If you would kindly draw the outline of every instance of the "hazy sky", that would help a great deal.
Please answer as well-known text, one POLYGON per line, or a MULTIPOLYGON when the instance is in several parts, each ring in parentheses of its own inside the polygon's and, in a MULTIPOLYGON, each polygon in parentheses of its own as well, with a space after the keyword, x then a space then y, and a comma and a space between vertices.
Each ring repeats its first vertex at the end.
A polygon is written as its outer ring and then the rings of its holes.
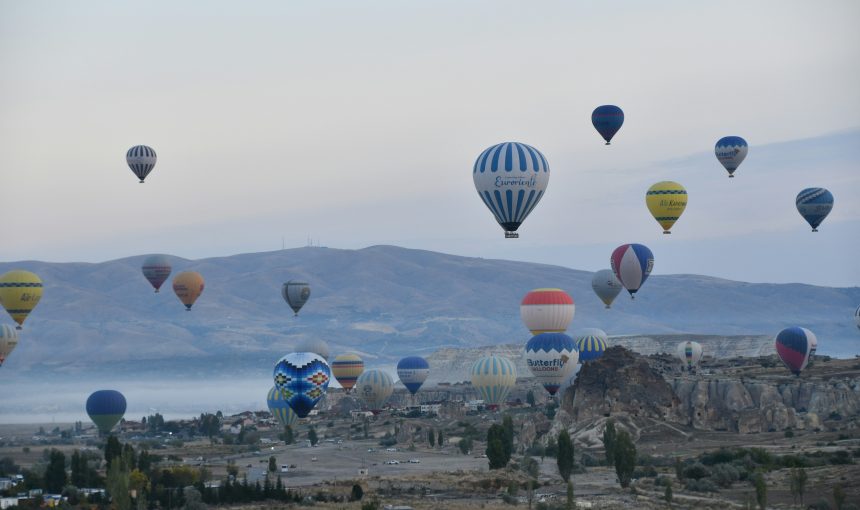
POLYGON ((860 284, 860 203, 860 3, 853 1, 591 2, 461 1, 194 2, 88 2, 0 1, 0 260, 100 261, 149 252, 165 252, 192 258, 268 250, 304 244, 308 234, 330 247, 354 248, 383 243, 485 257, 521 259, 592 270, 608 266, 610 250, 626 241, 647 243, 656 255, 655 273, 700 273, 745 280, 852 286, 860 284), (553 171, 545 198, 520 229, 521 239, 508 241, 473 189, 471 169, 477 155, 490 144, 511 140, 527 142, 544 152, 553 171), (663 236, 643 204, 649 184, 663 179, 679 180, 690 192, 689 208, 669 236, 663 236), (793 208, 796 192, 810 186, 827 186, 836 196, 835 210, 814 235, 793 208), (714 141, 725 135, 742 135, 751 145, 749 155, 732 181, 712 155, 714 141), (627 121, 611 147, 605 147, 589 122, 592 108, 609 102, 623 107, 627 121), (125 165, 125 151, 138 143, 155 147, 160 161, 143 186, 125 165))

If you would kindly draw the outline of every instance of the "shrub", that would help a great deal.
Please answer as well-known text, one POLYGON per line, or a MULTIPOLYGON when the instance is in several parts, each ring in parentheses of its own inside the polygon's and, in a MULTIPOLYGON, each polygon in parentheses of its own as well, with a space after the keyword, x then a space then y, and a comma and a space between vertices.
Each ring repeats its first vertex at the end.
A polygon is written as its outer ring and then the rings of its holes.
POLYGON ((816 502, 808 505, 807 508, 809 510, 830 510, 831 506, 828 501, 824 499, 821 499, 816 502))
POLYGON ((696 462, 698 463, 688 466, 684 469, 684 478, 698 480, 709 477, 711 473, 709 469, 701 463, 696 462))
POLYGON ((685 488, 690 491, 699 492, 719 492, 719 488, 714 482, 709 479, 703 479, 695 480, 691 479, 686 482, 685 488))
POLYGON ((633 478, 653 478, 657 477, 658 473, 654 467, 649 465, 650 466, 640 467, 636 468, 633 473, 633 478))
POLYGON ((740 474, 737 468, 730 464, 717 464, 711 468, 711 480, 721 487, 726 488, 731 487, 733 483, 740 479, 740 474))

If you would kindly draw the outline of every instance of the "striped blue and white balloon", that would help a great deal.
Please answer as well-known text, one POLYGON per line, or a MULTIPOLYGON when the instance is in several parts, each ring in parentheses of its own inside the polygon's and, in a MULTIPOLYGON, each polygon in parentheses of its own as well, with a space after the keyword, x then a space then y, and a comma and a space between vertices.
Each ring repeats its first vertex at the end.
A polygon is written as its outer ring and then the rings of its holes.
POLYGON ((353 392, 364 401, 368 408, 372 411, 380 411, 394 391, 394 380, 386 371, 379 369, 371 369, 363 372, 358 378, 354 387, 353 392))
POLYGON ((796 198, 796 206, 798 211, 811 227, 813 232, 818 232, 817 228, 831 211, 833 207, 834 201, 833 195, 826 188, 806 188, 799 193, 796 198))
POLYGON ((511 389, 516 384, 517 372, 514 363, 508 359, 500 356, 490 355, 475 362, 471 370, 471 383, 480 394, 485 402, 490 405, 498 405, 504 403, 511 389))
POLYGON ((736 136, 727 136, 719 139, 715 146, 715 155, 719 161, 729 173, 729 177, 732 178, 735 171, 745 158, 748 151, 748 144, 743 138, 736 136))
POLYGON ((478 194, 505 231, 505 236, 509 238, 518 238, 517 230, 544 195, 549 180, 550 168, 544 156, 536 149, 526 144, 515 142, 505 142, 490 147, 481 153, 473 167, 473 179, 478 194))
POLYGON ((569 336, 563 333, 552 332, 539 334, 532 337, 525 346, 525 359, 530 370, 537 380, 551 395, 555 395, 574 370, 577 364, 579 355, 574 340, 569 336))
POLYGON ((154 167, 156 163, 157 159, 156 153, 152 148, 145 145, 137 145, 128 150, 126 156, 127 164, 138 178, 140 183, 144 183, 144 180, 154 167))

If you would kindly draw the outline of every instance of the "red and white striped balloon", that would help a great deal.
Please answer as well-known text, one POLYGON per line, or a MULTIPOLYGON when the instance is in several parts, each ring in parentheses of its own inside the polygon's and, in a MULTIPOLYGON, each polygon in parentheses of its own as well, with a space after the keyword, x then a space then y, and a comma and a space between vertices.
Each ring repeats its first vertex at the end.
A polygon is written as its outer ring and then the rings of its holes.
POLYGON ((575 304, 570 295, 560 289, 554 288, 540 288, 528 292, 522 300, 520 310, 522 321, 533 335, 550 332, 562 332, 566 331, 575 314, 575 304))

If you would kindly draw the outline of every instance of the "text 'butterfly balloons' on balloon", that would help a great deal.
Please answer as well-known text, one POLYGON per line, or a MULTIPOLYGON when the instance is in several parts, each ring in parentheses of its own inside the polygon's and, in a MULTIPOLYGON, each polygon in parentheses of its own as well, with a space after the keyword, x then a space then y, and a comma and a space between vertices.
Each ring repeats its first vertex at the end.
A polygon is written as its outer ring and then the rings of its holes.
POLYGON ((721 163, 729 174, 730 179, 734 177, 734 173, 746 157, 748 150, 748 144, 743 138, 736 136, 726 136, 717 141, 715 148, 715 155, 720 163, 721 163))
POLYGON ((500 226, 504 229, 506 238, 518 238, 517 230, 544 195, 550 175, 550 168, 544 156, 536 149, 526 144, 515 142, 505 142, 488 148, 480 154, 473 168, 473 180, 478 193, 488 209, 492 212, 500 226))

